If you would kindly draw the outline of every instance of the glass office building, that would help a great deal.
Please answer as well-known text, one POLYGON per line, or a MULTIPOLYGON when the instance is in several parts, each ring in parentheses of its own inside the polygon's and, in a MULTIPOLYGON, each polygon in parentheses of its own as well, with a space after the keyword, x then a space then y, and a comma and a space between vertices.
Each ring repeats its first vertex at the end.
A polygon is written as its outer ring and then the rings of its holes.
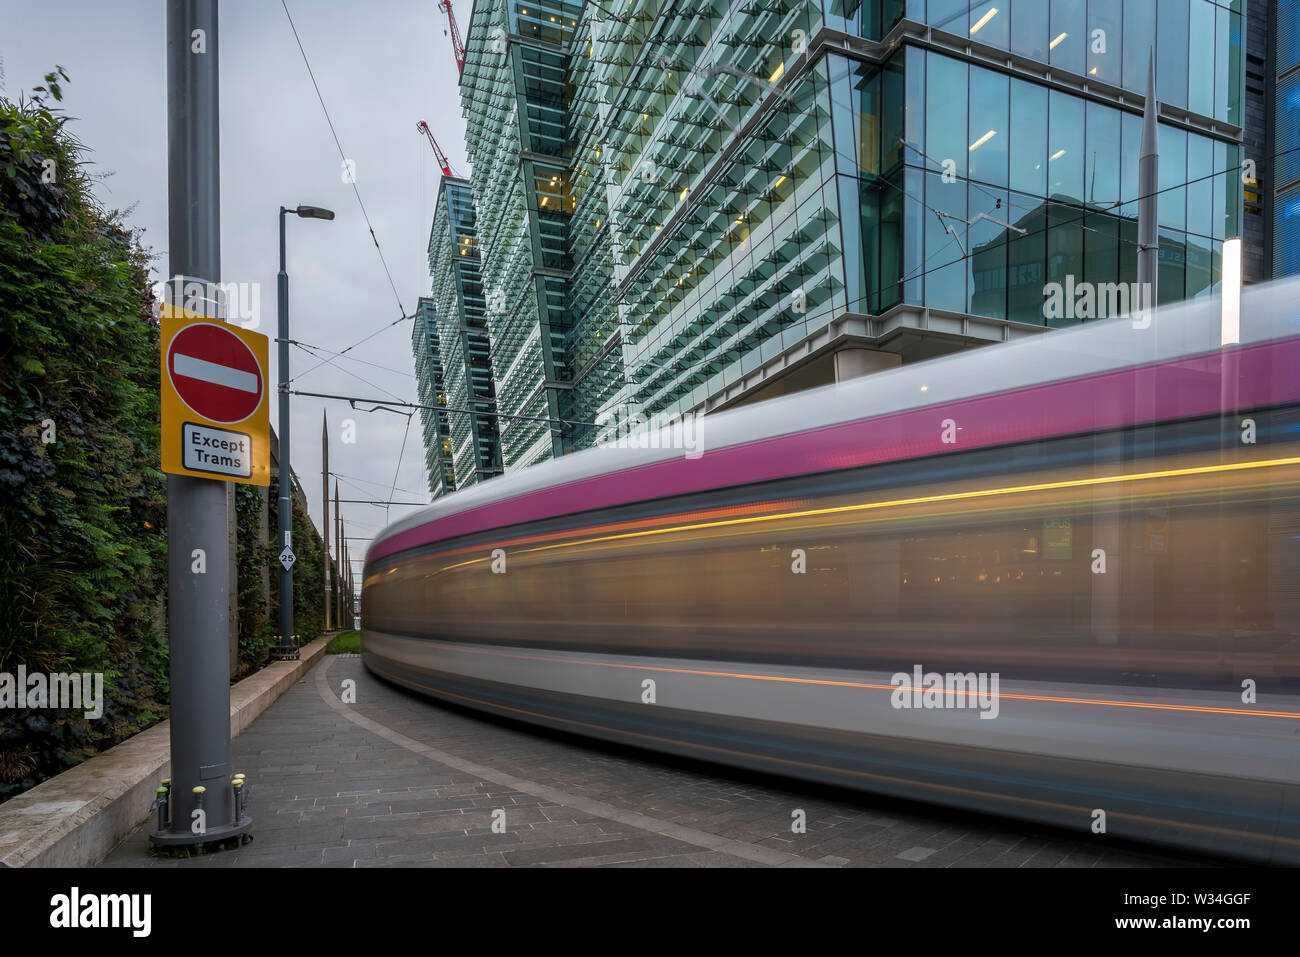
MULTIPOLYGON (((425 448, 428 457, 431 441, 436 441, 442 467, 449 468, 450 481, 442 484, 445 491, 464 488, 502 472, 490 347, 486 321, 474 204, 468 180, 442 178, 428 246, 431 296, 421 300, 422 315, 428 302, 427 332, 415 342, 421 404, 436 407, 439 430, 436 436, 425 423, 425 448), (438 386, 418 371, 421 344, 436 340, 440 361, 438 386)), ((435 367, 430 362, 425 366, 431 374, 435 367)), ((430 465, 431 492, 433 469, 430 465)))
POLYGON ((1224 239, 1240 234, 1243 61, 1242 0, 872 0, 557 3, 475 0, 461 85, 477 212, 494 375, 502 408, 547 420, 502 426, 502 454, 507 469, 589 445, 613 410, 669 415, 711 410, 1102 315, 1044 309, 1048 286, 1136 282, 1138 154, 1149 56, 1154 55, 1160 113, 1159 298, 1162 303, 1213 293, 1224 239))
POLYGON ((1272 237, 1271 247, 1272 275, 1278 277, 1300 274, 1300 4, 1293 0, 1269 0, 1274 4, 1271 37, 1273 45, 1272 108, 1272 156, 1273 188, 1270 202, 1272 237))
POLYGON ((443 367, 436 308, 432 298, 421 297, 416 311, 412 333, 412 346, 423 435, 426 469, 430 492, 434 498, 454 491, 456 487, 451 449, 450 422, 448 414, 435 409, 445 388, 443 367))

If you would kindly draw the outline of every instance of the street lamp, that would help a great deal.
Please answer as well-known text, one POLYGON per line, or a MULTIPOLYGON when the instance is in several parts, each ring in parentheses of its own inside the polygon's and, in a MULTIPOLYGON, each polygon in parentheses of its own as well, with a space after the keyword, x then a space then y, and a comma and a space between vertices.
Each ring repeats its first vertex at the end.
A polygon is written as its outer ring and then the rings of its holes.
POLYGON ((293 209, 280 206, 279 211, 279 236, 280 266, 278 276, 278 372, 279 388, 278 529, 280 541, 280 640, 273 650, 273 657, 279 660, 297 658, 298 652, 292 641, 294 629, 292 566, 297 560, 292 550, 292 491, 290 450, 289 381, 288 279, 286 269, 285 215, 291 213, 303 218, 333 220, 333 211, 320 207, 300 205, 293 209))

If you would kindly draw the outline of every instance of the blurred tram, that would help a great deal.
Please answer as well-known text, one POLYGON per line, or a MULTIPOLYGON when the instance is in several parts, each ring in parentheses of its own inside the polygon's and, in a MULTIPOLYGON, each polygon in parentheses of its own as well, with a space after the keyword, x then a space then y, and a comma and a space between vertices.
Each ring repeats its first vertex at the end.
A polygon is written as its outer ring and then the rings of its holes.
POLYGON ((1109 320, 947 357, 702 418, 691 449, 681 427, 539 464, 451 495, 383 531, 367 553, 362 607, 363 663, 379 676, 437 698, 560 729, 739 766, 1043 822, 1096 835, 1154 841, 1261 861, 1300 864, 1300 307, 1300 284, 1251 287, 1243 293, 1240 342, 1225 345, 1218 299, 1160 309, 1153 321, 1109 320))

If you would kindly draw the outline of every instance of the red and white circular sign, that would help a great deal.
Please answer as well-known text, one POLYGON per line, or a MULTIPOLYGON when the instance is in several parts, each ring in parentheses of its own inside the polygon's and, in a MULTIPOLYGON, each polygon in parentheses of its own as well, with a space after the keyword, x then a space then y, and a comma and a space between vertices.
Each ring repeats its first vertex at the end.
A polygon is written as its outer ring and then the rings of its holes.
POLYGON ((216 423, 228 424, 242 422, 261 406, 265 385, 263 373, 252 349, 223 323, 214 322, 189 324, 173 337, 168 350, 167 371, 174 390, 185 405, 200 417, 216 423))

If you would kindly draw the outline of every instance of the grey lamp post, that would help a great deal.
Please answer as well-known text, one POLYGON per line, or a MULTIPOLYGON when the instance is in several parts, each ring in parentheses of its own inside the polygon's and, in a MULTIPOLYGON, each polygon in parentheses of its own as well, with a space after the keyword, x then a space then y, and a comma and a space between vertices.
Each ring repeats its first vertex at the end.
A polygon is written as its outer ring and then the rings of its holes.
POLYGON ((279 453, 278 464, 278 529, 280 541, 280 638, 272 654, 276 659, 296 658, 298 653, 293 641, 294 625, 292 567, 296 560, 292 550, 292 491, 290 445, 289 385, 288 279, 286 271, 285 215, 291 213, 303 218, 333 220, 334 212, 320 207, 298 205, 295 209, 279 207, 279 238, 280 266, 278 276, 278 374, 279 393, 278 424, 279 453))

